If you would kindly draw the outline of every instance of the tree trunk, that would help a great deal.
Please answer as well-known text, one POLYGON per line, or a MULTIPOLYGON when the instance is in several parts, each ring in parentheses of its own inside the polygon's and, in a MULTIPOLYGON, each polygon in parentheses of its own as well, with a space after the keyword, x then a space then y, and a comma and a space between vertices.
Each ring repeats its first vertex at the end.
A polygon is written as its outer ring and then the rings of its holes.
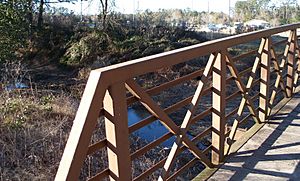
POLYGON ((100 0, 102 8, 102 22, 103 30, 106 30, 107 26, 107 21, 108 7, 108 0, 100 0))
POLYGON ((103 29, 106 30, 107 24, 106 25, 107 14, 105 13, 103 13, 102 17, 102 21, 103 29))
POLYGON ((40 29, 42 28, 43 20, 43 14, 44 8, 43 10, 44 4, 44 0, 40 0, 39 11, 38 17, 38 21, 37 28, 40 29))
POLYGON ((27 3, 28 9, 28 14, 27 12, 29 27, 28 26, 29 30, 28 28, 29 39, 29 44, 30 48, 32 44, 33 28, 33 2, 32 0, 28 0, 28 5, 27 3))
POLYGON ((28 8, 28 13, 27 14, 28 18, 28 22, 30 26, 32 26, 33 18, 33 1, 32 0, 28 0, 27 4, 28 8))

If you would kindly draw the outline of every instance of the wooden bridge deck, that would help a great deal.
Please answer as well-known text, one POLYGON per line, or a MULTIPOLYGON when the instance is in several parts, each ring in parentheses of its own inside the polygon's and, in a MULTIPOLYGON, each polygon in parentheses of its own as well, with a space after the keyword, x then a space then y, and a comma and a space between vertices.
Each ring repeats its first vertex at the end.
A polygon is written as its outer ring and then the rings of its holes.
POLYGON ((266 124, 235 154, 226 161, 215 174, 211 176, 209 180, 233 180, 231 181, 240 180, 300 180, 300 129, 299 131, 300 124, 300 93, 298 92, 276 115, 271 118, 269 123, 266 124))

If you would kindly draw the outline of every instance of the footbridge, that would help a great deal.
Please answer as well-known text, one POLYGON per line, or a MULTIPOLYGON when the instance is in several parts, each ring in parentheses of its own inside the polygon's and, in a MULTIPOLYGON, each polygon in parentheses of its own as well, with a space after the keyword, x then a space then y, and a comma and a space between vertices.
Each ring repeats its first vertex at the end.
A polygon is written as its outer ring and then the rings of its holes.
MULTIPOLYGON (((59 166, 55 180, 119 180, 123 181, 136 180, 226 180, 281 179, 286 180, 300 177, 300 146, 299 142, 300 132, 298 128, 300 124, 300 95, 297 87, 300 69, 299 61, 300 57, 297 30, 300 24, 293 24, 232 36, 207 42, 90 71, 91 72, 59 166), (155 122, 165 128, 165 132, 151 140, 140 138, 145 127, 150 127, 155 122), (134 109, 142 118, 132 124, 128 114, 128 109, 134 109)), ((157 134, 154 127, 153 134, 157 134)))

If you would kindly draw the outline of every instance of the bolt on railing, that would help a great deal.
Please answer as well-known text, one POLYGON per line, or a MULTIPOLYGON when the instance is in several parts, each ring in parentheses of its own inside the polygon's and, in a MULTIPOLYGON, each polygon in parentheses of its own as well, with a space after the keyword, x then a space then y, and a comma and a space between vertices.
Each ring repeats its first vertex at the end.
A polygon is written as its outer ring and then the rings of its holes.
POLYGON ((286 97, 291 97, 298 81, 300 66, 299 61, 300 57, 297 33, 300 24, 293 24, 280 27, 243 34, 203 43, 184 48, 91 71, 86 87, 56 176, 56 181, 67 180, 77 180, 80 176, 81 170, 87 157, 101 150, 108 161, 106 167, 92 175, 88 174, 80 177, 87 176, 86 180, 101 180, 107 178, 111 180, 141 180, 146 179, 154 173, 162 180, 173 180, 199 161, 207 167, 213 167, 219 165, 230 152, 231 145, 235 142, 237 130, 251 119, 257 124, 261 124, 267 120, 279 94, 286 97), (206 56, 210 55, 206 66, 188 74, 153 87, 148 89, 143 88, 137 81, 136 77, 197 58, 206 56), (168 130, 167 133, 142 147, 135 150, 131 148, 129 138, 132 133, 148 125, 158 119, 168 130), (151 97, 188 81, 192 83, 198 81, 194 95, 185 97, 168 107, 163 108, 151 97), (173 145, 167 155, 140 173, 134 175, 132 167, 136 159, 155 148, 161 149, 160 144, 174 136, 175 138, 173 145), (127 112, 128 106, 139 102, 151 115, 128 127, 128 117, 127 112), (229 48, 258 39, 262 40, 258 48, 236 56, 231 55, 229 48), (187 133, 195 127, 199 127, 198 122, 211 115, 211 125, 199 133, 190 138, 187 133), (105 138, 91 143, 92 137, 100 117, 104 118, 105 127, 98 128, 105 130, 105 138), (186 151, 190 151, 194 157, 178 169, 173 168, 177 158, 186 151), (236 62, 253 55, 255 56, 253 65, 240 71, 236 62), (186 113, 178 126, 169 115, 185 107, 186 113), (204 97, 209 95, 212 97, 211 105, 199 113, 199 104, 204 97), (289 38, 273 42, 274 34, 289 31, 289 38), (240 97, 239 106, 235 106, 228 114, 228 102, 240 97), (199 148, 198 143, 205 138, 211 144, 203 148, 199 148), (229 85, 235 85, 237 90, 227 96, 229 85), (283 53, 279 53, 274 49, 285 44, 285 49, 283 53))

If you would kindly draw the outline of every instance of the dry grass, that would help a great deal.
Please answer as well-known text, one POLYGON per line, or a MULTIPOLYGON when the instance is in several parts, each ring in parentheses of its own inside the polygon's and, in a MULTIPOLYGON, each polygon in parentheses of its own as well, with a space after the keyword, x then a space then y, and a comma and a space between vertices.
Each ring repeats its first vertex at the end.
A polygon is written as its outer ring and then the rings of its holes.
POLYGON ((5 91, 1 93, 0 100, 1 104, 0 107, 0 180, 52 180, 55 174, 72 124, 77 106, 77 102, 67 95, 62 93, 63 94, 54 95, 50 93, 42 94, 34 94, 24 91, 17 91, 9 92, 5 91))

